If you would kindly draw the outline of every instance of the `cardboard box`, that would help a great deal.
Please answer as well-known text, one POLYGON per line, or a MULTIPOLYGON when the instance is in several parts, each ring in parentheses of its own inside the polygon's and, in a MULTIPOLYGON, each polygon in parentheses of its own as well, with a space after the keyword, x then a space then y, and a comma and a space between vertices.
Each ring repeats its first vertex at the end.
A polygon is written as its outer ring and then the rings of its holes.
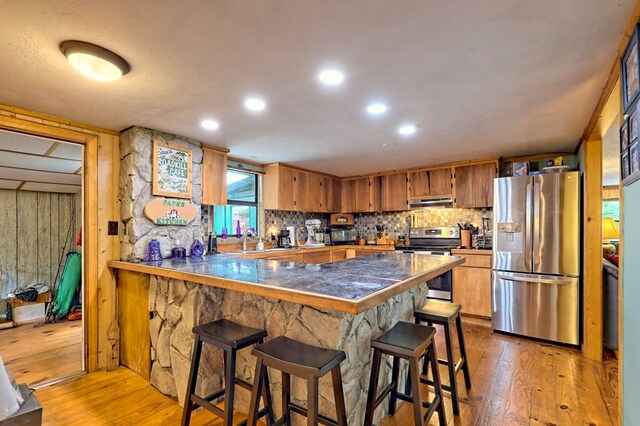
POLYGON ((32 303, 30 304, 16 307, 12 309, 12 313, 14 322, 18 324, 24 323, 37 320, 41 320, 45 318, 45 303, 32 303))

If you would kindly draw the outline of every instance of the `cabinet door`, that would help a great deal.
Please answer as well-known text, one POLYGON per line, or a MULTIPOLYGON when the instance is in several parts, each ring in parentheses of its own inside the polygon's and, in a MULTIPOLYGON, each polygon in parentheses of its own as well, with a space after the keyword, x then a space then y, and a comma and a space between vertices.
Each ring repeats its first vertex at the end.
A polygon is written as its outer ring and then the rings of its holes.
POLYGON ((322 251, 324 252, 319 252, 303 253, 303 263, 309 263, 318 264, 327 263, 331 262, 331 251, 322 251))
POLYGON ((409 175, 409 179, 410 197, 422 197, 430 195, 429 180, 429 172, 426 171, 410 172, 409 175))
POLYGON ((461 312, 463 313, 486 317, 491 317, 491 270, 484 268, 459 267, 453 268, 453 297, 454 303, 461 304, 461 312))
POLYGON ((356 179, 351 179, 342 181, 341 204, 341 212, 350 213, 356 212, 356 194, 357 184, 356 179))
POLYGON ((278 204, 278 209, 291 211, 296 210, 295 190, 296 186, 296 170, 285 167, 279 166, 278 173, 279 173, 278 204))
POLYGON ((381 176, 381 211, 404 211, 408 210, 408 202, 407 173, 400 173, 398 174, 381 176))
POLYGON ((332 178, 324 176, 320 176, 320 183, 321 187, 320 194, 320 212, 333 212, 333 189, 332 178))
POLYGON ((331 212, 343 212, 342 207, 342 181, 339 179, 331 179, 332 190, 331 193, 331 198, 332 202, 331 207, 329 210, 331 212))
POLYGON ((202 182, 202 204, 207 205, 227 205, 227 185, 226 181, 227 169, 227 154, 219 151, 203 147, 202 182))
POLYGON ((322 179, 322 176, 314 173, 306 173, 307 180, 306 184, 307 188, 307 201, 305 211, 314 212, 323 212, 322 208, 324 196, 324 191, 322 179))
POLYGON ((310 211, 310 206, 311 198, 309 195, 309 174, 303 171, 294 170, 294 191, 293 189, 294 209, 296 211, 310 211))
POLYGON ((429 171, 429 191, 430 195, 452 195, 452 172, 450 168, 442 169, 429 171))
POLYGON ((473 178, 474 190, 473 188, 474 196, 474 207, 482 208, 483 207, 493 207, 493 196, 494 180, 497 176, 496 165, 493 163, 487 163, 474 166, 474 174, 473 178))
POLYGON ((367 177, 355 179, 355 212, 367 212, 371 211, 372 207, 371 198, 371 185, 370 178, 367 177))
POLYGON ((276 256, 268 258, 268 260, 274 260, 284 262, 292 262, 303 263, 303 254, 293 254, 295 255, 277 256, 276 256))
POLYGON ((331 262, 341 261, 346 259, 346 255, 347 249, 342 249, 344 250, 332 250, 331 253, 331 262))
POLYGON ((455 202, 456 207, 461 208, 470 208, 474 207, 475 202, 473 190, 474 190, 474 166, 455 167, 455 185, 456 189, 455 196, 456 201, 455 202))

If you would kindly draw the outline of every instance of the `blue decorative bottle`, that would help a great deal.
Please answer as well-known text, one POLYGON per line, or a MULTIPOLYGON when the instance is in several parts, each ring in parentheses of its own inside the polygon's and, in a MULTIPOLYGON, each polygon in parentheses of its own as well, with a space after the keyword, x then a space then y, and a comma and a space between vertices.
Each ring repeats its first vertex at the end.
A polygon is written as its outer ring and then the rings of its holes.
POLYGON ((191 245, 190 248, 190 256, 195 257, 199 257, 204 255, 205 249, 203 244, 200 240, 200 232, 196 230, 195 232, 194 230, 194 240, 191 245))

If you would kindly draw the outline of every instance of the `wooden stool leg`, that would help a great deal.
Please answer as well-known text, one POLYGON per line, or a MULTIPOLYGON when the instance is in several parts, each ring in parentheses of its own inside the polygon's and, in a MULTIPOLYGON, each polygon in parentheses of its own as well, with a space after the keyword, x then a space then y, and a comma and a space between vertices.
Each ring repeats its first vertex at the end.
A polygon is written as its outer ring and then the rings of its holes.
POLYGON ((182 423, 183 426, 188 426, 190 423, 191 413, 193 410, 193 404, 191 396, 194 393, 197 382, 197 377, 202 347, 202 342, 198 336, 195 336, 194 345, 188 383, 186 390, 186 396, 183 410, 182 423))
POLYGON ((254 381, 251 394, 251 398, 249 408, 249 412, 247 420, 247 426, 256 426, 257 421, 258 417, 259 407, 259 396, 262 391, 262 386, 264 386, 264 375, 259 373, 264 370, 263 362, 262 358, 258 356, 256 362, 254 377, 254 381))
POLYGON ((263 377, 262 396, 265 407, 267 411, 266 420, 267 426, 271 426, 275 422, 275 418, 274 414, 271 394, 270 385, 268 374, 267 367, 263 365, 261 369, 261 373, 263 377))
POLYGON ((449 376, 452 403, 454 415, 459 415, 459 402, 458 397, 456 377, 455 370, 455 366, 456 362, 453 353, 453 344, 451 334, 451 323, 444 323, 445 339, 445 343, 447 355, 447 365, 449 376))
POLYGON ((446 421, 444 403, 440 378, 440 376, 435 345, 436 345, 435 339, 434 337, 428 350, 431 364, 433 380, 434 384, 434 389, 435 397, 433 403, 437 403, 439 407, 435 408, 438 413, 439 421, 440 426, 446 426, 446 421))
POLYGON ((418 358, 410 358, 409 363, 410 376, 415 385, 415 389, 412 396, 413 401, 414 421, 415 426, 422 426, 423 422, 422 405, 422 401, 420 389, 419 371, 418 358))
POLYGON ((285 420, 285 424, 289 424, 291 421, 291 411, 289 406, 290 402, 290 392, 291 382, 290 375, 286 373, 282 372, 282 405, 283 415, 285 420))
POLYGON ((318 402, 319 395, 318 382, 318 378, 314 376, 307 377, 307 426, 314 426, 318 425, 318 402))
POLYGON ((229 354, 225 351, 227 362, 225 370, 225 393, 224 426, 233 426, 234 396, 235 398, 235 381, 236 359, 236 350, 232 349, 229 354))
POLYGON ((370 380, 365 415, 364 425, 367 426, 371 425, 373 420, 374 408, 378 383, 378 379, 380 368, 381 357, 381 353, 378 349, 374 349, 373 360, 372 360, 370 380))
POLYGON ((337 418, 337 422, 339 426, 347 426, 347 420, 345 403, 340 364, 335 367, 331 370, 333 384, 334 396, 336 408, 337 418))
POLYGON ((463 330, 462 329, 461 318, 459 315, 456 319, 456 324, 459 343, 462 361, 462 368, 464 376, 466 388, 469 389, 471 388, 471 382, 465 343, 463 330))
POLYGON ((392 376, 391 380, 394 385, 390 393, 389 404, 389 414, 394 416, 396 412, 397 396, 399 373, 399 358, 394 356, 393 358, 392 371, 392 376))

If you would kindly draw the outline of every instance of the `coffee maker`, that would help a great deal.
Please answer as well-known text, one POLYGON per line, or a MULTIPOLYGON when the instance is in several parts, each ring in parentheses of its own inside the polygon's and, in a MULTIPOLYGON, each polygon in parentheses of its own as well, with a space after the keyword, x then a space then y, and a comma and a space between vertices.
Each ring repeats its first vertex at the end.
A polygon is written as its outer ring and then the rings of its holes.
POLYGON ((278 247, 283 248, 290 248, 292 247, 291 243, 291 239, 289 230, 280 230, 278 236, 278 247))

